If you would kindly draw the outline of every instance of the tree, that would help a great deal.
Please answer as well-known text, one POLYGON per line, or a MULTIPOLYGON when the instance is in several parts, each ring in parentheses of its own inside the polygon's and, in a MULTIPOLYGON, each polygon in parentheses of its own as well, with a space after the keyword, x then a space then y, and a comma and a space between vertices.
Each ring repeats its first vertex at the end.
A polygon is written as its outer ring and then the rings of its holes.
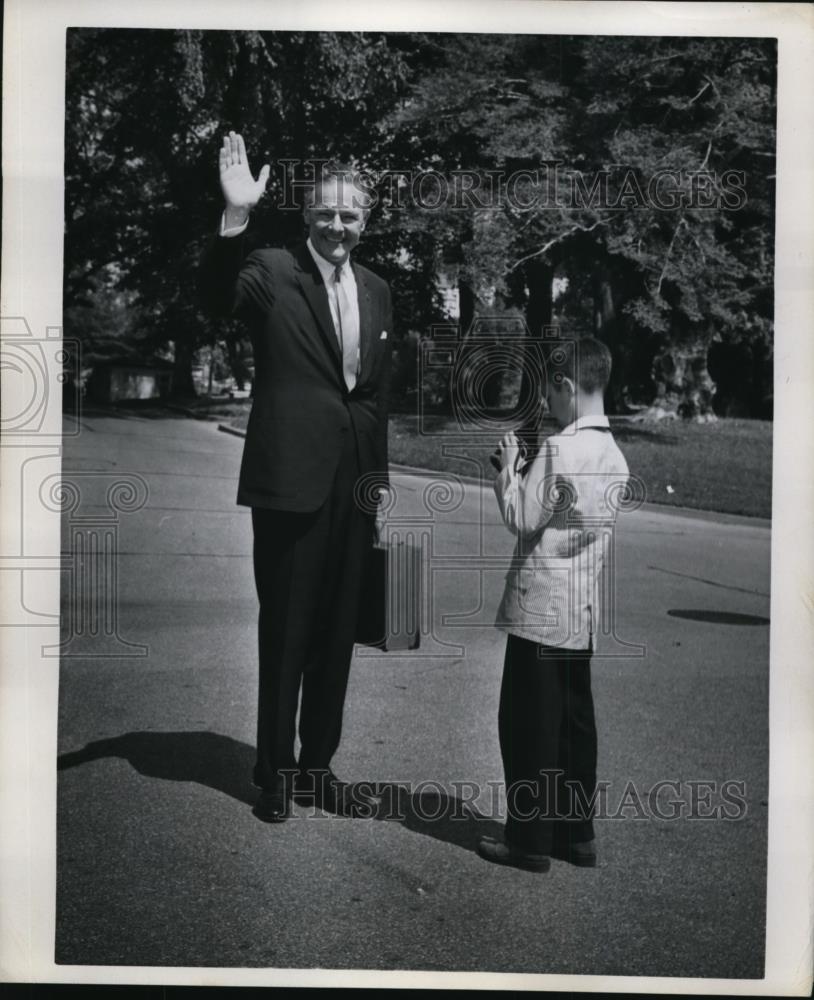
POLYGON ((521 311, 535 332, 553 320, 553 276, 567 277, 569 290, 557 304, 564 327, 599 334, 611 345, 615 361, 610 403, 620 410, 632 396, 651 404, 646 415, 710 417, 714 395, 706 361, 713 344, 758 358, 770 359, 773 309, 773 178, 776 48, 772 39, 276 32, 227 32, 73 29, 68 33, 65 292, 67 309, 105 283, 145 318, 153 344, 174 344, 178 391, 192 391, 190 364, 195 347, 220 335, 190 293, 203 242, 221 210, 214 160, 220 134, 230 128, 246 133, 251 164, 274 163, 268 195, 258 206, 252 228, 259 239, 287 245, 303 235, 300 196, 316 159, 339 157, 378 174, 378 205, 357 255, 391 281, 400 331, 424 331, 442 318, 438 274, 456 276, 465 330, 474 317, 521 311), (433 184, 445 186, 433 205, 433 184))
MULTIPOLYGON (((112 266, 117 290, 124 291, 148 322, 154 343, 172 343, 176 367, 174 389, 180 395, 194 394, 190 364, 197 346, 213 342, 214 323, 201 309, 192 290, 204 240, 214 229, 220 208, 216 165, 220 134, 230 128, 247 132, 253 163, 281 159, 295 161, 340 154, 369 145, 369 134, 400 83, 400 64, 382 36, 348 33, 205 32, 82 28, 68 31, 66 98, 66 203, 65 298, 68 309, 81 296, 93 295, 94 281, 112 266)), ((256 229, 265 230, 280 243, 302 232, 301 212, 274 207, 271 198, 258 213, 256 229)), ((271 192, 279 195, 290 178, 279 173, 272 179, 271 192)))
POLYGON ((557 269, 576 287, 587 271, 593 307, 590 328, 609 341, 616 357, 613 397, 620 406, 637 356, 646 348, 652 353, 656 400, 647 415, 711 416, 712 386, 705 364, 709 344, 739 327, 762 339, 771 328, 772 243, 775 49, 772 39, 729 39, 446 36, 433 50, 429 70, 417 75, 396 119, 409 141, 428 161, 476 170, 485 180, 498 169, 515 178, 511 187, 498 188, 487 214, 467 203, 454 219, 436 210, 430 224, 461 251, 461 270, 471 285, 479 280, 510 302, 524 301, 530 326, 546 321, 550 275, 557 269), (663 180, 674 180, 671 200, 665 198, 663 180))
POLYGON ((609 275, 608 284, 629 343, 655 339, 653 370, 657 396, 646 415, 711 418, 714 387, 706 366, 710 344, 737 329, 761 339, 771 335, 773 258, 773 183, 776 45, 772 39, 721 39, 687 38, 613 40, 590 38, 579 42, 575 83, 589 115, 580 140, 596 171, 606 164, 620 164, 610 172, 612 189, 628 191, 628 212, 601 212, 602 234, 595 261, 609 275), (664 180, 676 179, 673 198, 664 198, 664 180))

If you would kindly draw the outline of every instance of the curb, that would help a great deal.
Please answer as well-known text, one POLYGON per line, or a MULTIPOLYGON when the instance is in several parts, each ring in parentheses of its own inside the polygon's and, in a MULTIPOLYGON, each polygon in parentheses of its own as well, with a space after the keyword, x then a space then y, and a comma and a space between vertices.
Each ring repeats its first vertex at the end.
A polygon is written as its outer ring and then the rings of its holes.
POLYGON ((163 403, 164 407, 172 412, 178 413, 194 419, 208 419, 199 412, 189 407, 178 404, 168 403, 163 403))
POLYGON ((238 437, 245 438, 246 434, 245 430, 238 429, 225 424, 218 424, 218 430, 238 437))
MULTIPOLYGON (((750 527, 770 530, 772 525, 771 519, 753 516, 691 508, 671 504, 649 501, 642 504, 642 509, 650 513, 673 514, 680 517, 729 524, 742 524, 750 527)), ((455 479, 461 482, 486 488, 491 484, 479 477, 394 463, 390 463, 390 469, 396 472, 415 476, 455 479)), ((247 435, 245 431, 226 424, 218 424, 218 430, 243 438, 247 435)))
MULTIPOLYGON (((194 420, 208 420, 210 423, 218 419, 214 414, 208 413, 204 410, 195 410, 190 406, 183 406, 179 403, 163 403, 165 409, 169 410, 173 413, 179 413, 185 417, 190 417, 194 420)), ((224 423, 221 429, 225 429, 227 425, 224 423)))

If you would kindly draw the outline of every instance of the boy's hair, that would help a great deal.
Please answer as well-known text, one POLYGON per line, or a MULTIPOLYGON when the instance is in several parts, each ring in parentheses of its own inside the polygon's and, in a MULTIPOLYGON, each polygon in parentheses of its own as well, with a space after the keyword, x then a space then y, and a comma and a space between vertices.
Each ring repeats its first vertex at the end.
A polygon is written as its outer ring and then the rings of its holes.
POLYGON ((604 392, 610 379, 612 361, 610 351, 604 343, 593 337, 585 337, 576 341, 568 340, 553 348, 548 358, 549 377, 553 383, 558 384, 565 378, 569 378, 584 392, 604 392))

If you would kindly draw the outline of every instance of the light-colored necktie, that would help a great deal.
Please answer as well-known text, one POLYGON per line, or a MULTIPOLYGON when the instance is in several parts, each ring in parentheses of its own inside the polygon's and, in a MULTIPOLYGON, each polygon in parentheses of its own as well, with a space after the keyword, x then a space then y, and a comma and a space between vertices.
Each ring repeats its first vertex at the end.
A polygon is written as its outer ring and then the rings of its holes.
POLYGON ((338 327, 337 331, 343 363, 343 371, 346 384, 350 392, 355 386, 358 372, 359 354, 358 331, 356 331, 347 294, 343 286, 341 266, 334 269, 334 289, 336 298, 338 327))

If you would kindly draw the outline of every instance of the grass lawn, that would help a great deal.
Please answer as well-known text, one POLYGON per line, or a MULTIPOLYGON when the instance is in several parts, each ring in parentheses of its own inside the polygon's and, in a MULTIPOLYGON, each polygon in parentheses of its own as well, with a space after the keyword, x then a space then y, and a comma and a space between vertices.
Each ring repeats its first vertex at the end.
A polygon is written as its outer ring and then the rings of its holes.
POLYGON ((648 501, 701 509, 771 518, 773 422, 767 421, 727 418, 708 425, 679 422, 663 425, 625 424, 613 427, 614 435, 627 460, 631 471, 644 479, 648 501))
MULTIPOLYGON (((632 472, 644 481, 648 501, 700 509, 770 518, 771 511, 772 422, 723 418, 714 424, 701 425, 680 421, 657 424, 632 423, 625 419, 612 419, 613 432, 632 472)), ((453 450, 455 422, 439 417, 428 426, 429 434, 417 435, 417 417, 395 414, 390 421, 390 462, 465 474, 476 473, 476 467, 466 459, 444 454, 442 446, 446 441, 448 452, 453 450)), ((487 458, 497 443, 497 434, 494 441, 484 441, 482 446, 461 448, 492 472, 487 458)))
MULTIPOLYGON (((680 421, 655 424, 633 423, 624 418, 612 418, 613 433, 628 462, 631 471, 645 482, 648 501, 699 509, 770 518, 771 512, 772 422, 723 418, 714 424, 701 425, 680 421)), ((488 459, 500 436, 484 438, 482 444, 455 445, 457 424, 448 418, 435 416, 425 419, 422 434, 418 435, 418 420, 415 415, 391 414, 389 444, 391 463, 470 475, 483 468, 490 481, 494 473, 488 459), (463 453, 463 457, 452 455, 452 451, 463 453)), ((235 401, 211 416, 245 429, 249 404, 235 401)))

